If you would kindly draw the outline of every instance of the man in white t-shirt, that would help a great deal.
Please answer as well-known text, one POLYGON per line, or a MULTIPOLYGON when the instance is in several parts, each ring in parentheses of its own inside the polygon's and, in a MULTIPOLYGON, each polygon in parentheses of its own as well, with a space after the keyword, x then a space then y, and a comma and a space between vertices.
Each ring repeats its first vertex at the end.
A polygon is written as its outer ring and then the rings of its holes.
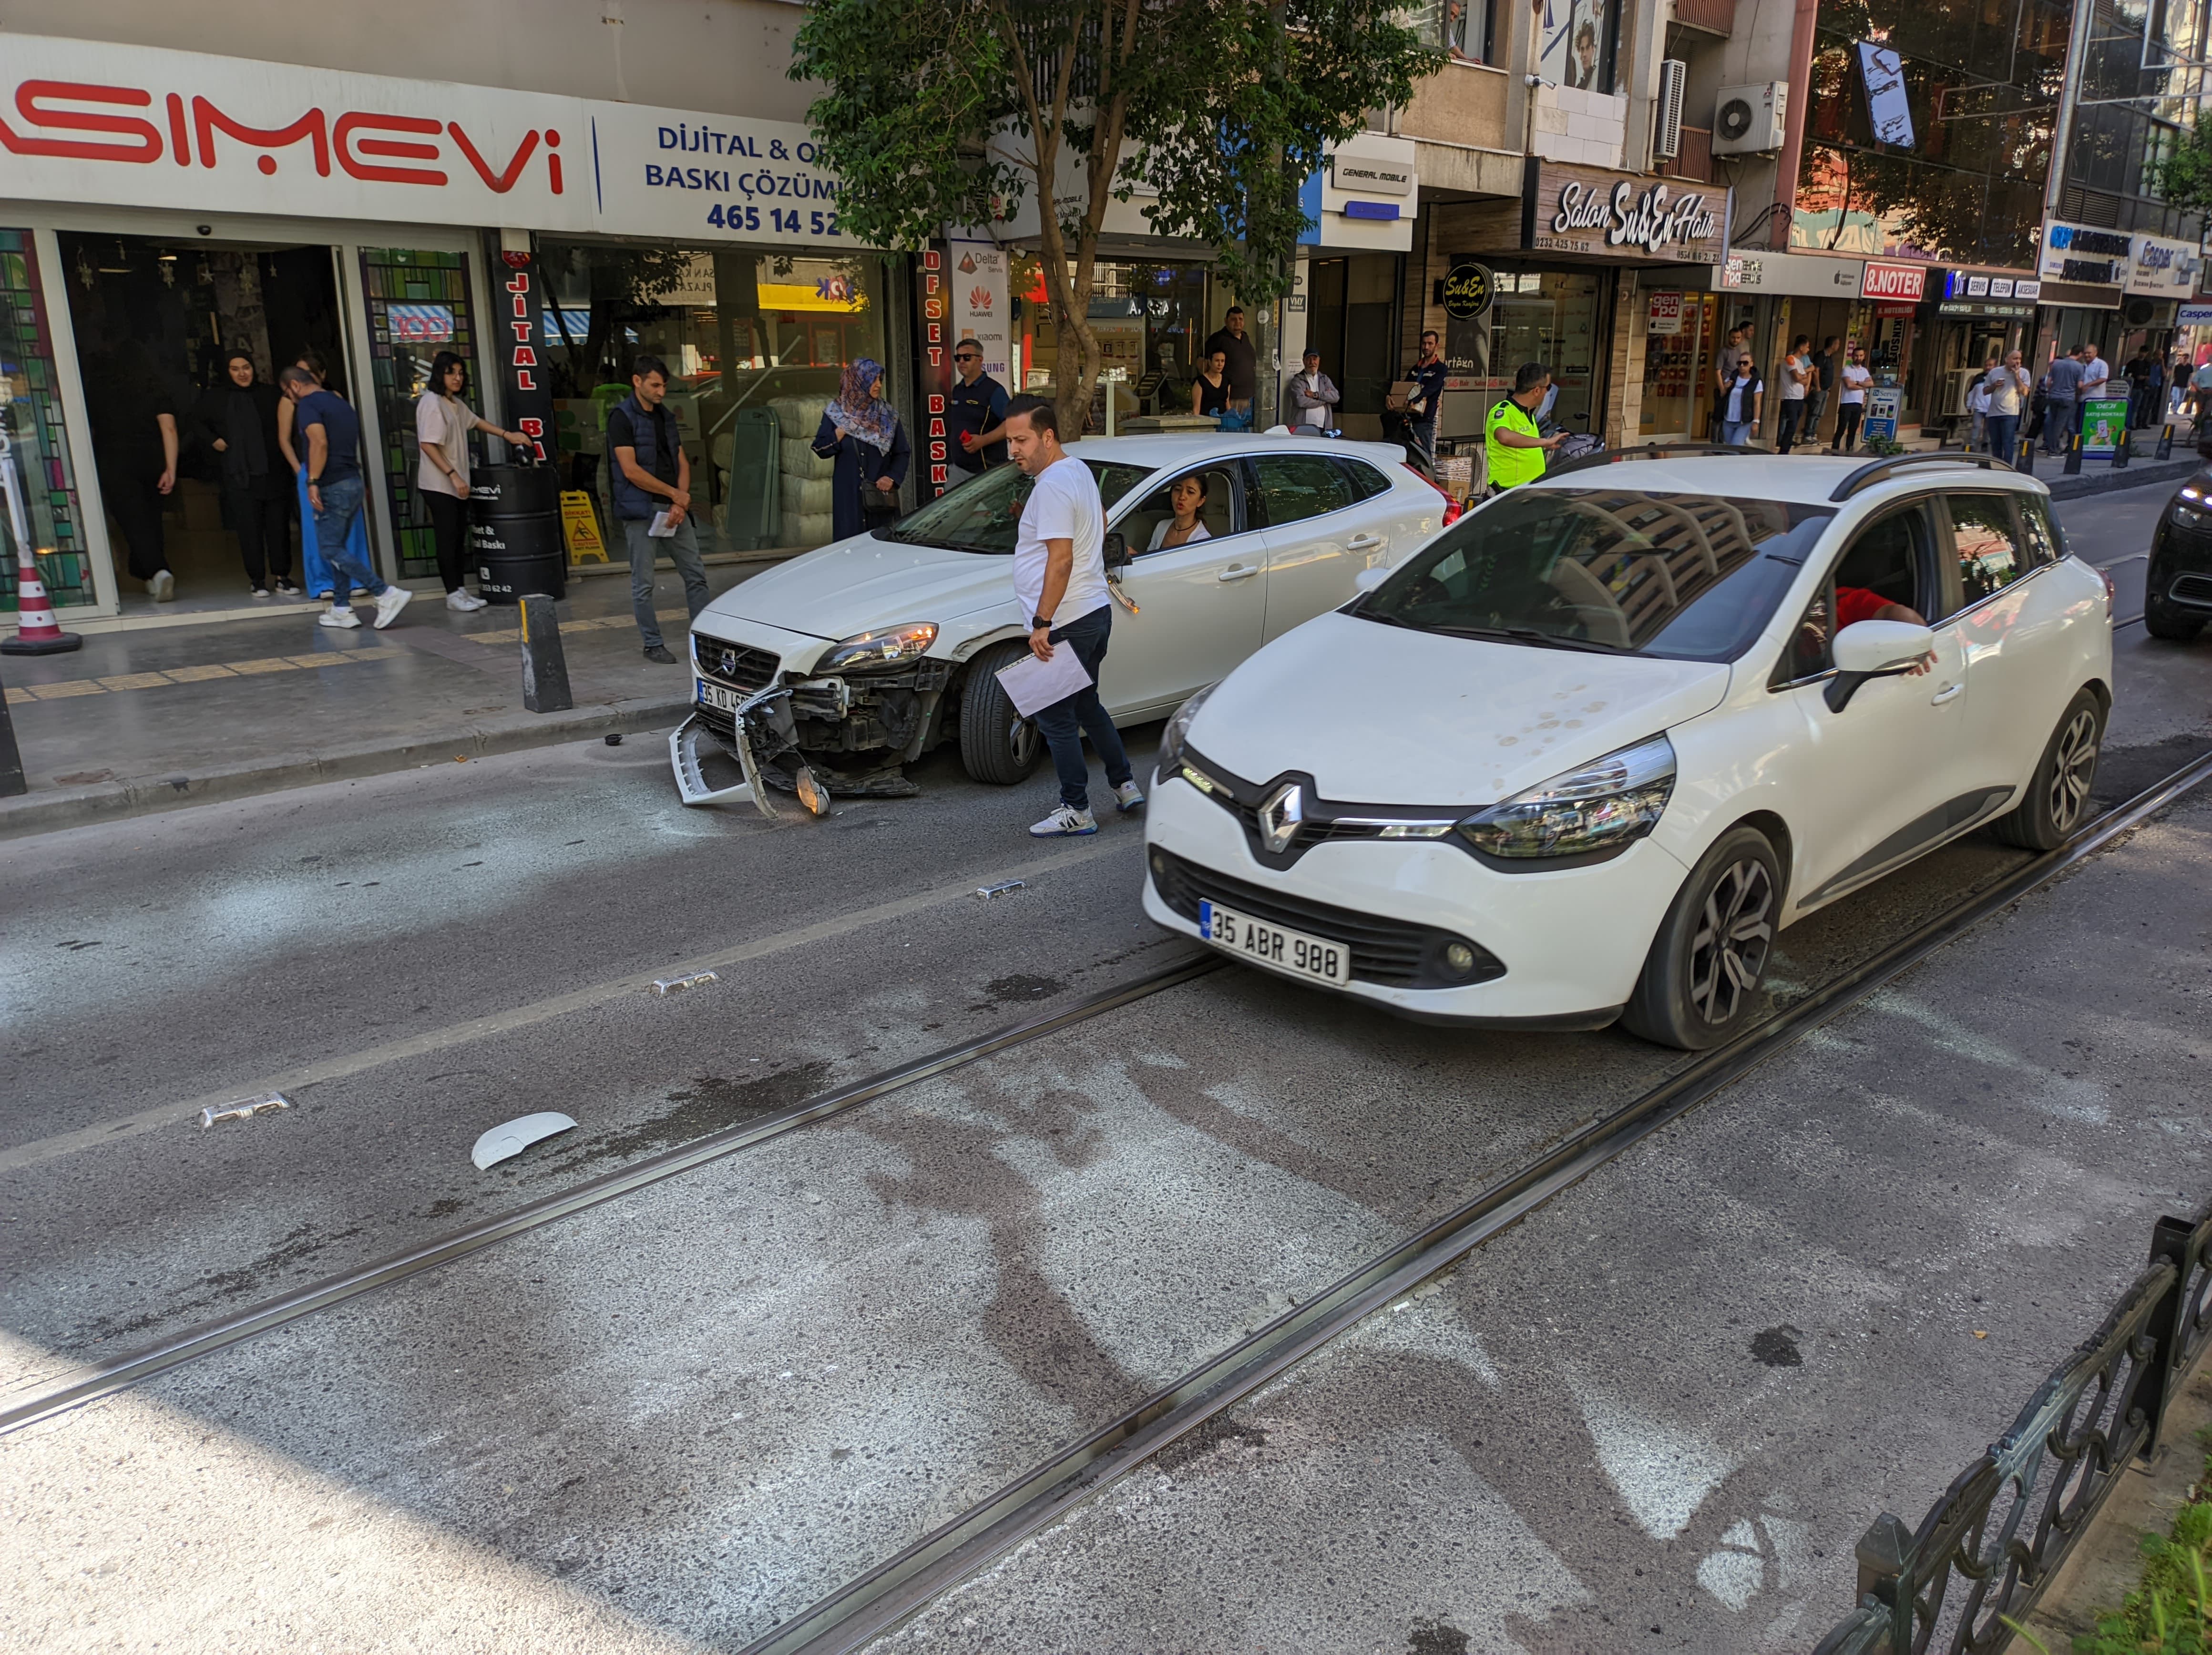
POLYGON ((2094 343, 2086 343, 2081 347, 2082 357, 2080 396, 2082 399, 2104 396, 2110 376, 2110 366, 2101 356, 2094 343))
POLYGON ((1040 397, 1024 396, 1010 403, 1004 426, 1008 456, 1035 483, 1019 521, 1013 563, 1015 592, 1030 626, 1029 648, 1039 660, 1052 660, 1056 646, 1072 649, 1091 679, 1088 688, 1036 713, 1034 721, 1048 744, 1060 782, 1061 803, 1052 814, 1030 828, 1033 837, 1093 834, 1098 828, 1088 805, 1088 768, 1079 737, 1087 733, 1101 759, 1118 809, 1125 813, 1144 804, 1120 737, 1097 694, 1097 687, 1110 633, 1112 603, 1103 561, 1103 509, 1097 482, 1087 465, 1068 455, 1059 440, 1054 405, 1040 397))
POLYGON ((1831 453, 1849 454, 1855 451, 1865 410, 1867 390, 1873 380, 1864 347, 1856 343, 1851 343, 1839 376, 1843 388, 1839 402, 1839 416, 1835 439, 1830 447, 1831 453))

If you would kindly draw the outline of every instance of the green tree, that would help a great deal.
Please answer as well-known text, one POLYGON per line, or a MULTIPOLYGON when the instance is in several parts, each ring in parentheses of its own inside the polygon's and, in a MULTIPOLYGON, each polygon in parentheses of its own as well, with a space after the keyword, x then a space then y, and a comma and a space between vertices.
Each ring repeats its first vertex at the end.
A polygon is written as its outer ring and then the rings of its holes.
POLYGON ((2167 204, 2185 213, 2212 215, 2212 121, 2200 106, 2191 127, 2177 143, 2173 153, 2160 162, 2155 173, 2155 190, 2167 204))
POLYGON ((1219 247, 1219 270, 1242 298, 1267 304, 1284 292, 1303 220, 1297 190, 1321 163, 1325 145, 1361 130, 1367 111, 1408 100, 1413 82, 1442 63, 1402 21, 1402 0, 815 0, 796 36, 790 76, 823 88, 809 114, 823 163, 843 179, 840 224, 865 243, 910 251, 952 226, 1006 221, 1030 198, 1040 203, 1038 251, 1057 332, 1057 404, 1063 429, 1079 430, 1103 354, 1088 319, 1102 229, 1110 203, 1129 200, 1139 179, 1158 193, 1146 212, 1155 234, 1200 239, 1219 247))

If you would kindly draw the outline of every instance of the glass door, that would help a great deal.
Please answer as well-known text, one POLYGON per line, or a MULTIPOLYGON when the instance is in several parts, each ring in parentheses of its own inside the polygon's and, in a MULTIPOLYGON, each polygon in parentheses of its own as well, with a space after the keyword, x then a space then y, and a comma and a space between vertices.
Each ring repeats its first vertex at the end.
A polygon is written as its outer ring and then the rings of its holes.
MULTIPOLYGON (((40 580, 55 605, 86 605, 96 601, 92 561, 84 535, 33 238, 29 229, 0 229, 0 413, 13 446, 14 486, 19 488, 40 580)), ((19 557, 5 509, 0 507, 0 614, 16 610, 19 557)))
POLYGON ((416 480, 419 455, 415 433, 415 403, 429 385, 431 364, 439 353, 450 350, 468 363, 466 399, 475 410, 489 417, 470 295, 467 253, 453 251, 362 246, 359 253, 369 351, 367 391, 374 405, 380 464, 400 578, 435 574, 437 568, 434 533, 428 510, 416 497, 416 480))

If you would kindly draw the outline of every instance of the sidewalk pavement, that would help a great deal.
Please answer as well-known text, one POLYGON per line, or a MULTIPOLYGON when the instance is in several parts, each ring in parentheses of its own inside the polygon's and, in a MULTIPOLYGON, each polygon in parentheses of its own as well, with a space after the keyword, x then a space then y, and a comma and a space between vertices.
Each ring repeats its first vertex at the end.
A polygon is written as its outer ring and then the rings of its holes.
MULTIPOLYGON (((630 609, 627 579, 572 579, 559 611, 574 709, 541 716, 523 710, 518 609, 498 605, 465 615, 447 609, 440 591, 421 592, 388 630, 373 631, 365 598, 359 632, 318 627, 319 604, 276 599, 256 619, 90 635, 72 654, 0 659, 0 672, 30 791, 0 802, 0 838, 107 818, 675 723, 688 711, 692 688, 684 649, 687 624, 680 579, 665 570, 656 582, 656 607, 677 666, 645 662, 630 609)), ((769 565, 757 562, 708 567, 709 584, 718 594, 769 565)))

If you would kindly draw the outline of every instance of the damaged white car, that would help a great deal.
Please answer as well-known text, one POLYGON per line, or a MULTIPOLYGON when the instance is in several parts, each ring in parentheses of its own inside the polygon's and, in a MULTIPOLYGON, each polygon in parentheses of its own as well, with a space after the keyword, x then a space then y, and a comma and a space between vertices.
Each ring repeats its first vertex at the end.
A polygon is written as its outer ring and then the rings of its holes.
MULTIPOLYGON (((750 798, 773 815, 769 793, 787 792, 818 815, 832 796, 897 796, 917 791, 902 767, 945 743, 955 743, 969 776, 1002 785, 1023 780, 1045 756, 1042 738, 1017 714, 994 675, 1027 647, 1009 567, 1030 479, 1005 464, 966 482, 893 524, 821 548, 753 577, 709 603, 690 629, 696 712, 671 739, 672 765, 687 804, 750 798), (724 752, 738 763, 744 779, 718 785, 707 769, 724 752)), ((1278 436, 1197 434, 1085 440, 1070 451, 1093 470, 1107 508, 1106 558, 1118 603, 1100 693, 1117 724, 1164 717, 1196 690, 1218 681, 1268 640, 1349 600, 1363 569, 1393 567, 1457 514, 1445 494, 1407 465, 1395 446, 1278 436), (1188 513, 1193 478, 1201 486, 1194 516, 1204 530, 1167 546, 1177 488, 1188 513)))

